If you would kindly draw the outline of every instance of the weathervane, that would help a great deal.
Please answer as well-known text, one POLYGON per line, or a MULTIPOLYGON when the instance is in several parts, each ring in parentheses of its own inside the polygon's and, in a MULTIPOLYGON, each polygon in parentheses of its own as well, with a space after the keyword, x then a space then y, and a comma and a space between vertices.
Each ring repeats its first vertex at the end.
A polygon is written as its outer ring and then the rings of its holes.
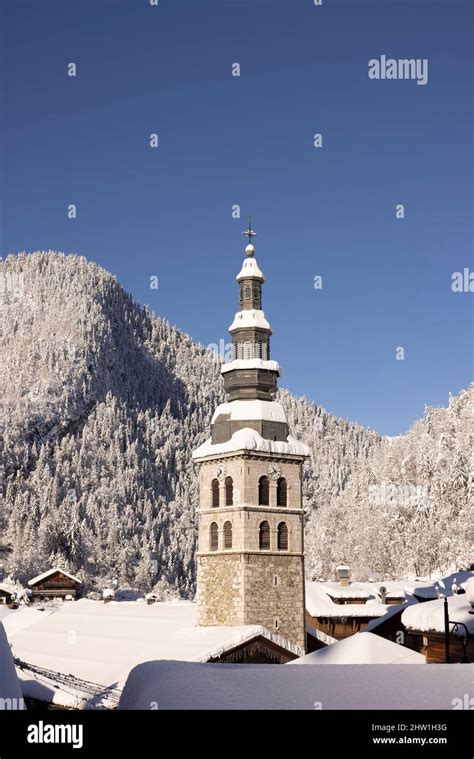
POLYGON ((252 244, 252 238, 256 236, 256 234, 252 229, 252 217, 249 217, 248 229, 242 233, 246 236, 247 236, 249 244, 252 244))

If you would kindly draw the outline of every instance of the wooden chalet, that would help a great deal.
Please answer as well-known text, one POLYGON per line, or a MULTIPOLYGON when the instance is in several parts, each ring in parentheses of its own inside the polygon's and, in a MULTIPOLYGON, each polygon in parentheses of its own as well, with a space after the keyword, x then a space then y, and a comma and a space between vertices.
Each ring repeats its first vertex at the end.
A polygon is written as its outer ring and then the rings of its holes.
POLYGON ((0 604, 4 605, 8 605, 12 603, 13 597, 12 598, 12 593, 9 589, 5 587, 0 585, 0 604))
POLYGON ((373 597, 369 591, 357 585, 341 585, 334 583, 306 582, 306 626, 311 638, 308 638, 308 647, 314 650, 327 644, 323 641, 327 636, 332 639, 341 640, 365 629, 370 622, 386 614, 387 606, 380 603, 379 599, 373 597), (316 637, 318 642, 312 639, 316 637))
MULTIPOLYGON (((431 631, 422 631, 410 630, 410 647, 424 655, 427 663, 444 664, 446 662, 445 637, 443 632, 431 631)), ((450 663, 474 662, 474 637, 470 636, 465 648, 463 645, 460 636, 456 634, 451 634, 449 644, 450 663)))
MULTIPOLYGON (((406 631, 406 645, 418 651, 424 655, 427 663, 447 663, 446 654, 445 622, 444 613, 444 600, 442 598, 409 606, 402 614, 401 621, 406 631)), ((474 662, 474 610, 471 606, 465 594, 461 594, 448 597, 447 601, 449 621, 449 663, 455 663, 474 662)))
MULTIPOLYGON (((307 628, 312 628, 338 640, 343 639, 363 630, 373 621, 374 616, 369 613, 364 616, 357 614, 357 616, 352 615, 349 608, 345 614, 338 614, 332 613, 324 615, 313 616, 307 611, 306 616, 307 628)), ((357 609, 360 609, 358 604, 357 609)))
POLYGON ((76 599, 78 589, 81 583, 79 579, 61 569, 56 567, 41 574, 29 580, 28 585, 30 589, 33 600, 45 600, 59 598, 66 598, 66 596, 71 596, 76 599))

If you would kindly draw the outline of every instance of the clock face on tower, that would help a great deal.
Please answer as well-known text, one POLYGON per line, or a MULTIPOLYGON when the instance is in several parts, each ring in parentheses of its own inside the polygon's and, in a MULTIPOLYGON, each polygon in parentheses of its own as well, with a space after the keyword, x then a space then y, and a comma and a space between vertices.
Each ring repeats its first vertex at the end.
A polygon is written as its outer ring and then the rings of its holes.
POLYGON ((223 465, 219 465, 216 470, 216 475, 217 479, 221 480, 225 479, 227 471, 225 466, 223 465))
POLYGON ((268 467, 267 472, 270 479, 275 480, 281 477, 281 469, 277 464, 273 463, 271 463, 268 467))

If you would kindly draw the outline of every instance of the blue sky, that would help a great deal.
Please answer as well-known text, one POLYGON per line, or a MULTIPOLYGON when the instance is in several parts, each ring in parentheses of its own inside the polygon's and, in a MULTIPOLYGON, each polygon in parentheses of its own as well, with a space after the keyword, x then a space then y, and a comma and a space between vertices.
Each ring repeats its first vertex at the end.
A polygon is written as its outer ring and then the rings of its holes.
POLYGON ((239 304, 235 278, 243 256, 246 216, 255 216, 257 259, 266 276, 264 308, 274 330, 271 353, 283 366, 282 385, 323 405, 326 409, 387 434, 403 433, 423 413, 424 404, 443 405, 473 378, 473 294, 451 292, 451 273, 472 268, 472 3, 467 0, 372 0, 368 2, 325 0, 320 8, 310 0, 164 0, 152 8, 147 0, 12 0, 0 3, 3 59, 1 140, 2 204, 1 252, 48 249, 81 254, 112 271, 129 292, 205 345, 228 339, 227 329, 239 304), (368 60, 383 54, 396 58, 428 58, 430 78, 424 87, 411 80, 371 81, 368 77, 368 60), (77 219, 67 219, 67 205, 77 205, 77 219), (405 219, 395 219, 395 205, 405 205, 405 219), (313 148, 314 133, 323 134, 323 148, 313 148), (149 134, 159 134, 159 148, 149 147, 149 134), (66 76, 69 62, 77 63, 77 77, 66 76), (232 205, 241 205, 242 219, 232 219, 232 205), (159 290, 149 289, 152 275, 159 276, 159 290), (231 76, 234 62, 241 64, 241 77, 231 76), (396 361, 396 347, 405 349, 405 361, 396 361), (323 277, 323 289, 313 289, 316 275, 323 277))

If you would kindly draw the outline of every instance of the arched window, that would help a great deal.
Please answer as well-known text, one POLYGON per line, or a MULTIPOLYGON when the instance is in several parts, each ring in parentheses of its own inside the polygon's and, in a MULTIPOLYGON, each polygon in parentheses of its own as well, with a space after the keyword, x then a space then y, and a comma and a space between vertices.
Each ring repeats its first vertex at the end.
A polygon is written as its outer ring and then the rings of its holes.
POLYGON ((233 481, 231 477, 226 477, 225 484, 225 500, 226 506, 234 505, 233 504, 233 481))
POLYGON ((215 508, 219 507, 219 483, 217 479, 213 479, 212 482, 212 507, 215 508))
POLYGON ((218 527, 217 523, 213 522, 210 526, 210 551, 218 551, 218 527))
POLYGON ((279 478, 277 484, 277 507, 287 507, 287 482, 285 478, 279 478))
POLYGON ((278 550, 288 550, 288 528, 286 523, 282 522, 278 525, 277 540, 277 546, 278 550))
POLYGON ((258 504, 261 505, 269 505, 269 480, 267 476, 263 476, 259 479, 259 483, 258 504))
POLYGON ((268 521, 264 521, 260 523, 259 530, 259 550, 270 550, 270 527, 268 521))
POLYGON ((224 524, 224 549, 231 549, 232 547, 232 525, 230 521, 226 521, 224 524))

